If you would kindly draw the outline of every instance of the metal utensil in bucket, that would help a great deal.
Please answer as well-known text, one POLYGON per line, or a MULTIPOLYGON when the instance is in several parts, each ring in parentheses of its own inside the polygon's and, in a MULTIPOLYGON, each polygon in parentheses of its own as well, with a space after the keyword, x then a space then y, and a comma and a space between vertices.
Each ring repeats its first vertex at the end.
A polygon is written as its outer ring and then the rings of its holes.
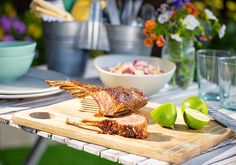
POLYGON ((143 42, 145 38, 145 36, 142 31, 142 28, 128 26, 126 25, 113 25, 107 24, 106 26, 107 28, 109 41, 110 43, 110 53, 113 54, 120 54, 135 55, 150 56, 152 48, 144 45, 143 42))
POLYGON ((107 36, 107 31, 105 26, 102 21, 102 16, 101 1, 99 0, 93 0, 91 1, 89 17, 88 21, 84 22, 81 27, 79 34, 80 37, 77 38, 77 47, 81 49, 92 50, 96 50, 109 51, 110 49, 109 42, 107 36))
POLYGON ((44 40, 46 55, 47 64, 48 68, 65 74, 69 76, 75 76, 77 77, 82 76, 85 70, 87 61, 87 51, 79 49, 75 45, 75 41, 76 37, 79 37, 78 34, 79 29, 82 23, 80 22, 44 22, 43 24, 44 40))

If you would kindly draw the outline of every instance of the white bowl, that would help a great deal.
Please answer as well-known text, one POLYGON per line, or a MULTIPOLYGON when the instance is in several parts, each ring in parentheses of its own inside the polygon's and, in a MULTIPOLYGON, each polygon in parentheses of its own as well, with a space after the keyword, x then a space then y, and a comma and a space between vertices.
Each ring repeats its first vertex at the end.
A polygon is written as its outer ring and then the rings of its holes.
POLYGON ((128 87, 133 87, 137 88, 145 93, 145 95, 150 95, 156 93, 167 83, 168 83, 172 76, 176 68, 175 64, 169 61, 154 57, 134 56, 114 55, 106 55, 98 57, 94 60, 94 64, 96 68, 100 78, 104 85, 108 87, 115 87, 119 86, 128 87), (143 60, 155 66, 158 64, 163 72, 165 73, 163 73, 156 75, 135 75, 123 74, 113 73, 105 70, 104 68, 114 66, 115 66, 119 63, 128 62, 130 62, 134 60, 143 60))

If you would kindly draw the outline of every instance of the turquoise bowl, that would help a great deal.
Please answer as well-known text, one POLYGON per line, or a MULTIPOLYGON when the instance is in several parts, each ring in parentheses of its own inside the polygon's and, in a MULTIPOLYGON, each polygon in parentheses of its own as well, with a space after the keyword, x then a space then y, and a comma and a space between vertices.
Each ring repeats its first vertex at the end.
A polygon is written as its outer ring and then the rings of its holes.
MULTIPOLYGON (((5 57, 0 56, 0 82, 4 83, 13 81, 20 77, 26 73, 30 67, 34 58, 34 53, 30 53, 32 54, 21 56, 3 56, 5 57)), ((17 51, 16 49, 15 51, 17 51)))
POLYGON ((5 56, 20 56, 24 55, 23 56, 32 54, 35 50, 36 44, 36 42, 24 41, 14 41, 10 42, 0 42, 0 57, 5 56))

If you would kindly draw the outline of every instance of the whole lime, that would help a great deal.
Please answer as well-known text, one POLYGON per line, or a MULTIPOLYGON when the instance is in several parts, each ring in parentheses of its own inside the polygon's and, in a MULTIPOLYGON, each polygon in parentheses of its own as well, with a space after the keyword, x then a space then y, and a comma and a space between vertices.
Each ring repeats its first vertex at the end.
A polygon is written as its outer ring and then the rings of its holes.
POLYGON ((194 129, 200 129, 206 125, 209 121, 209 117, 206 115, 198 111, 191 108, 186 108, 183 117, 184 115, 184 120, 188 127, 194 129))
POLYGON ((155 109, 151 111, 150 115, 153 120, 160 125, 164 127, 171 128, 173 128, 174 125, 177 117, 177 113, 176 106, 172 103, 166 103, 161 105, 155 109))
POLYGON ((206 115, 208 114, 208 106, 204 100, 197 96, 191 96, 193 97, 189 97, 182 102, 181 109, 182 113, 184 114, 185 109, 187 108, 191 108, 201 112, 206 115))

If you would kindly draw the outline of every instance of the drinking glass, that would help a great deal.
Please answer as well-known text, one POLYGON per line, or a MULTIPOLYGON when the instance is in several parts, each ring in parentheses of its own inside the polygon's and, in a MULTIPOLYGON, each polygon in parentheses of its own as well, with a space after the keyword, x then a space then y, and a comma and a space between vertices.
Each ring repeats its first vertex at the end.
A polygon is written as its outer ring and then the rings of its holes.
POLYGON ((236 110, 236 58, 235 56, 233 57, 224 57, 220 58, 218 63, 219 69, 219 77, 220 95, 220 105, 224 108, 232 110, 236 110))
POLYGON ((218 59, 221 57, 226 57, 230 55, 228 51, 220 50, 206 49, 202 49, 197 51, 197 75, 198 79, 199 95, 202 98, 206 100, 219 100, 219 92, 218 73, 218 59))

